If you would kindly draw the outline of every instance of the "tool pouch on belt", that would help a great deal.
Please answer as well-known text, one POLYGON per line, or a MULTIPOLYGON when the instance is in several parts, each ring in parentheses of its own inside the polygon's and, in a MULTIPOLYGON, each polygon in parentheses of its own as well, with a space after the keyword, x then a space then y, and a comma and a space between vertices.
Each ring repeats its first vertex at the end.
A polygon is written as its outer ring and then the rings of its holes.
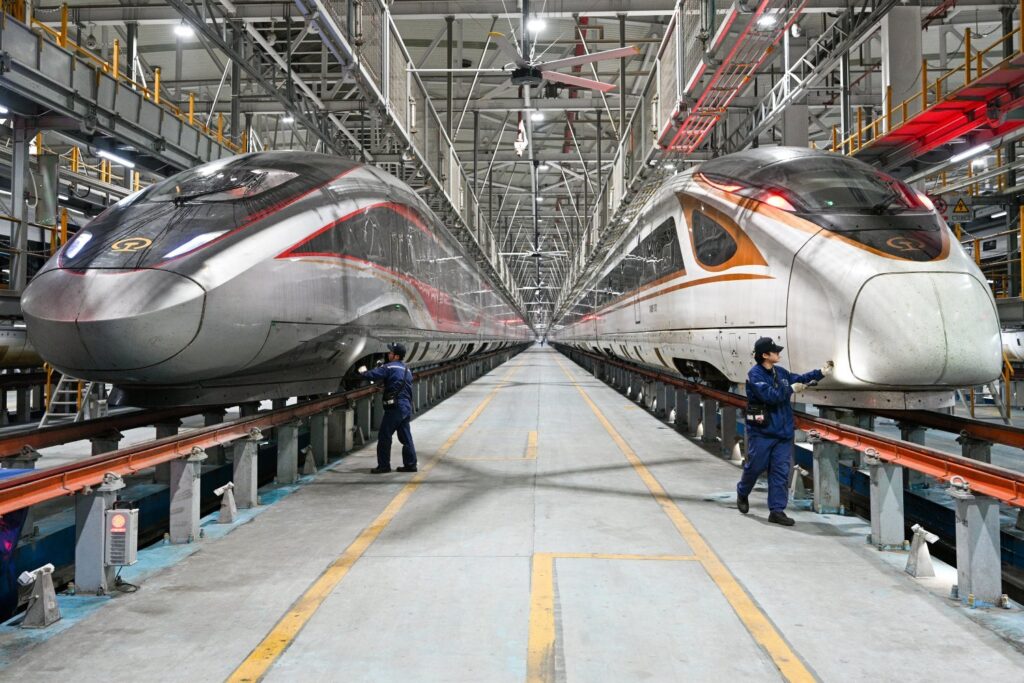
POLYGON ((385 408, 393 407, 397 405, 398 398, 400 393, 396 391, 391 391, 385 390, 383 394, 383 398, 382 403, 385 408))
POLYGON ((745 413, 745 419, 746 423, 756 426, 763 426, 767 420, 767 406, 762 404, 749 401, 745 413))

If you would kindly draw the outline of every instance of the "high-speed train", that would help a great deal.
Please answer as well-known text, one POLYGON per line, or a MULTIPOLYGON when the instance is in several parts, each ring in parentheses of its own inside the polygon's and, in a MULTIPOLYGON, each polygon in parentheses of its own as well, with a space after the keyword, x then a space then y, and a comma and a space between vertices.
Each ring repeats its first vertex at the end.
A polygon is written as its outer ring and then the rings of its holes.
POLYGON ((412 367, 527 341, 534 335, 508 302, 495 292, 430 208, 405 184, 375 168, 324 155, 290 152, 245 154, 210 163, 171 177, 122 200, 85 226, 32 280, 21 300, 30 338, 43 357, 61 371, 75 377, 115 384, 122 404, 145 406, 225 403, 335 391, 352 367, 374 360, 392 340, 405 342, 412 367))
POLYGON ((809 149, 776 147, 754 149, 713 159, 668 179, 645 206, 587 292, 551 335, 552 340, 722 385, 742 384, 752 363, 752 347, 757 337, 772 336, 783 346, 782 364, 798 373, 835 361, 835 373, 808 392, 805 400, 816 404, 900 409, 933 408, 951 404, 952 389, 989 382, 1001 373, 1000 328, 993 297, 974 261, 967 256, 926 197, 901 182, 855 159, 809 149))

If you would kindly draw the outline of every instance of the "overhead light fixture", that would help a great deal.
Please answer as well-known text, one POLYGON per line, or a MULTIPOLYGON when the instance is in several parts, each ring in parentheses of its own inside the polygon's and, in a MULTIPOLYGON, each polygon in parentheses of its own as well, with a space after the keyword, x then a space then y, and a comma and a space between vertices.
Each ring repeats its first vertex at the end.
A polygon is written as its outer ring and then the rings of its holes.
POLYGON ((542 171, 546 171, 550 169, 550 165, 546 162, 541 162, 538 166, 538 170, 542 171))
POLYGON ((294 117, 291 115, 286 115, 281 118, 281 122, 287 124, 294 123, 294 117))
POLYGON ((544 198, 541 196, 537 196, 536 198, 536 202, 540 203, 544 201, 544 198))
POLYGON ((97 153, 99 157, 106 159, 114 163, 130 169, 135 167, 135 163, 125 158, 101 149, 97 153))
POLYGON ((776 14, 766 12, 759 17, 757 21, 757 27, 764 30, 773 28, 777 25, 778 21, 776 14))
POLYGON ((531 33, 538 33, 542 31, 546 28, 546 22, 542 19, 538 17, 531 17, 527 22, 527 30, 531 33))
POLYGON ((1006 216, 1008 212, 1004 211, 1002 211, 990 215, 989 218, 993 219, 1002 218, 1006 216))
POLYGON ((986 151, 990 148, 990 144, 981 144, 953 156, 950 160, 950 162, 954 163, 968 159, 978 155, 986 151))
POLYGON ((545 116, 543 112, 538 110, 531 113, 531 120, 535 122, 539 122, 544 120, 545 116))
POLYGON ((0 114, 8 114, 9 110, 6 106, 0 105, 0 114))
POLYGON ((676 168, 675 164, 671 163, 668 163, 664 164, 663 168, 669 171, 674 171, 676 168))
POLYGON ((63 201, 69 201, 69 196, 65 194, 60 193, 59 195, 58 193, 58 200, 63 201))
POLYGON ((182 22, 175 26, 174 31, 175 35, 181 38, 192 38, 195 34, 194 29, 189 25, 183 22, 182 22))

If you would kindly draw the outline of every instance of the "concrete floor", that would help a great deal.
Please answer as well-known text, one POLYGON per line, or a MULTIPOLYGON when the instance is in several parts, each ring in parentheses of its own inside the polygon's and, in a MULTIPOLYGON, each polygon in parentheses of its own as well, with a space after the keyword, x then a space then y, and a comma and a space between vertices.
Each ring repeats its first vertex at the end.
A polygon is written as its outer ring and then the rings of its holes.
POLYGON ((513 359, 413 422, 422 472, 371 476, 372 447, 350 456, 222 539, 200 541, 201 550, 147 581, 138 593, 118 596, 91 616, 33 648, 0 673, 3 680, 107 680, 216 681, 256 674, 272 681, 484 681, 783 680, 1022 680, 1024 654, 974 621, 957 604, 937 597, 864 543, 863 527, 801 511, 792 530, 767 524, 763 491, 753 494, 751 515, 738 515, 729 496, 739 470, 707 453, 549 349, 534 349, 513 359))

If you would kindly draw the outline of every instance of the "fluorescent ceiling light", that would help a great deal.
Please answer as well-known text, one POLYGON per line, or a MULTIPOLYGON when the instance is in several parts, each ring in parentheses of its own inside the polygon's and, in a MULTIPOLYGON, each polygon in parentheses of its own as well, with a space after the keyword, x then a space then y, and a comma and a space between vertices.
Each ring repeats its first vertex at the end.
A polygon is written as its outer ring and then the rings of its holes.
POLYGON ((0 114, 8 114, 9 110, 6 106, 0 105, 0 114))
POLYGON ((114 163, 131 169, 135 167, 135 163, 127 159, 104 150, 98 150, 97 154, 100 157, 108 160, 114 163))
POLYGON ((1008 213, 1006 211, 1002 211, 990 215, 989 218, 994 219, 1005 217, 1008 213))
POLYGON ((294 117, 290 115, 286 115, 282 117, 281 122, 288 124, 293 123, 294 121, 294 117))
POLYGON ((183 22, 174 27, 174 31, 175 35, 181 38, 189 38, 193 37, 195 33, 192 27, 187 24, 183 22))
POLYGON ((543 121, 545 117, 544 113, 541 111, 533 111, 531 114, 531 120, 535 122, 543 121))
POLYGON ((546 22, 542 19, 538 17, 531 17, 527 22, 527 30, 532 33, 538 33, 546 28, 546 22))
POLYGON ((544 198, 540 196, 536 196, 536 201, 539 203, 544 201, 544 198))
POLYGON ((538 166, 538 170, 543 171, 549 170, 550 166, 549 164, 545 162, 541 162, 538 166))
POLYGON ((69 200, 69 196, 65 194, 60 193, 59 195, 58 193, 58 199, 61 201, 67 201, 69 200))
POLYGON ((990 148, 990 144, 981 144, 983 145, 978 145, 958 154, 955 155, 949 160, 954 163, 968 159, 978 155, 986 151, 990 148))
POLYGON ((778 22, 776 15, 774 14, 764 13, 757 21, 757 26, 762 29, 770 29, 776 26, 778 22))

